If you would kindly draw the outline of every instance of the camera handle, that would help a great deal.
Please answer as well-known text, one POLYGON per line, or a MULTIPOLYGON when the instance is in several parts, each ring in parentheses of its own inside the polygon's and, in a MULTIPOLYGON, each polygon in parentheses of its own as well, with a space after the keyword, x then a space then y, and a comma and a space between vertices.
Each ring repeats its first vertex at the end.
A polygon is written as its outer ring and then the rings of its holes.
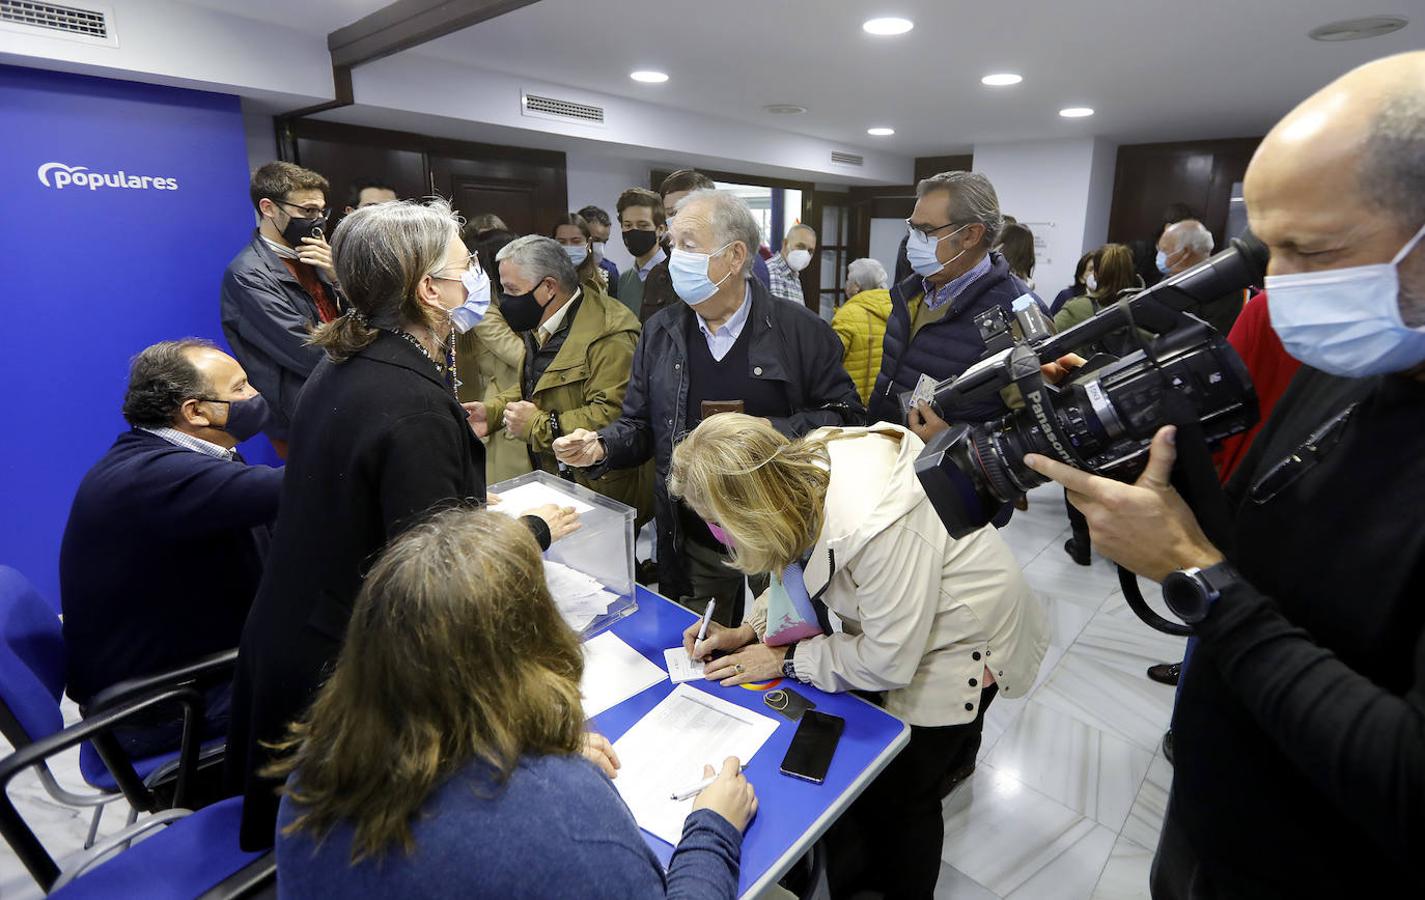
MULTIPOLYGON (((1176 448, 1177 456, 1172 475, 1172 483, 1194 513, 1207 538, 1225 554, 1230 556, 1231 528, 1231 508, 1218 476, 1200 423, 1191 405, 1180 392, 1169 390, 1163 396, 1165 423, 1177 426, 1176 448)), ((1151 608, 1144 599, 1135 574, 1120 566, 1118 570, 1120 585, 1130 609, 1145 623, 1156 630, 1177 636, 1187 636, 1193 633, 1189 626, 1163 617, 1151 608)))

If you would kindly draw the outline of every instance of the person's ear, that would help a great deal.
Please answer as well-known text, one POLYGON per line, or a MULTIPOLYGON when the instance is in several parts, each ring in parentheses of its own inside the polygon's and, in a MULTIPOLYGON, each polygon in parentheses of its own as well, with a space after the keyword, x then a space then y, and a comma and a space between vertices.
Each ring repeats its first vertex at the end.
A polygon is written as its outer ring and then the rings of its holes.
POLYGON ((212 427, 211 419, 203 407, 203 401, 193 398, 189 398, 180 406, 180 415, 185 423, 194 428, 212 427))
POLYGON ((441 302, 441 296, 434 276, 427 274, 418 282, 416 293, 419 301, 428 305, 438 307, 443 311, 445 307, 441 302))

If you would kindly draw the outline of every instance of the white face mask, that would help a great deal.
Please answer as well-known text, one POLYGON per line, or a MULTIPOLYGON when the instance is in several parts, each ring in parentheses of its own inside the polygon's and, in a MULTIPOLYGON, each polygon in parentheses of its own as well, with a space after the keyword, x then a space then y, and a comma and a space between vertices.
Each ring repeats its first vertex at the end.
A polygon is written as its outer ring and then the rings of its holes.
POLYGON ((605 255, 605 250, 606 242, 602 241, 594 241, 592 245, 593 252, 602 259, 605 255))
POLYGON ((1097 279, 1093 273, 1087 273, 1084 278, 1084 284, 1089 292, 1096 292, 1098 289, 1097 279))
POLYGON ((732 244, 728 243, 710 253, 701 253, 674 248, 669 261, 669 271, 673 288, 682 300, 690 306, 696 306, 715 294, 719 286, 732 275, 732 269, 716 282, 711 281, 708 272, 711 258, 720 254, 732 244))
POLYGON ((797 249, 789 252, 786 256, 787 265, 795 272, 800 272, 806 268, 811 261, 812 255, 810 251, 803 249, 797 249))
POLYGON ((1401 316, 1398 265, 1425 236, 1423 225, 1390 262, 1276 276, 1268 275, 1265 282, 1272 325, 1288 353, 1305 364, 1328 373, 1353 378, 1409 370, 1425 361, 1425 326, 1407 327, 1401 316))

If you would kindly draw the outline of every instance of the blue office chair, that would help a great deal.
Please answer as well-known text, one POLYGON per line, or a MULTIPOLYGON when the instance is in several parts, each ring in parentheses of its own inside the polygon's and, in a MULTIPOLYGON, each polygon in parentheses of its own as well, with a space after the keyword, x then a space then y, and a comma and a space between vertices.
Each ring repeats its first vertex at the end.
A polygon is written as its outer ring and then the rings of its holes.
MULTIPOLYGON (((60 704, 66 666, 66 656, 59 619, 31 583, 17 570, 0 564, 0 732, 17 750, 60 732, 64 727, 60 704)), ((151 812, 186 801, 187 787, 199 766, 221 762, 222 740, 198 749, 191 765, 183 767, 184 749, 140 760, 128 760, 110 734, 101 734, 80 748, 80 775, 100 793, 73 793, 60 785, 43 761, 35 769, 42 786, 51 797, 65 805, 95 808, 85 846, 92 846, 104 807, 127 796, 131 806, 129 825, 141 811, 151 812)), ((174 671, 120 683, 96 696, 86 711, 91 716, 118 707, 147 694, 231 669, 237 650, 216 654, 174 671)), ((192 727, 194 737, 202 715, 201 701, 192 727)))
MULTIPOLYGON (((0 832, 44 891, 69 900, 88 898, 143 897, 147 900, 248 897, 269 893, 275 882, 275 857, 269 852, 248 853, 240 849, 238 840, 242 798, 230 798, 194 812, 184 809, 166 809, 130 826, 86 851, 77 863, 62 872, 13 805, 8 794, 9 783, 20 772, 32 767, 43 767, 48 759, 81 743, 98 741, 115 727, 157 708, 177 703, 185 710, 184 755, 196 757, 197 744, 194 738, 204 699, 191 685, 154 692, 125 705, 103 711, 19 749, 0 761, 0 832), (134 839, 156 830, 150 837, 129 848, 134 839)), ((123 795, 131 797, 147 789, 129 772, 121 769, 115 772, 123 795)))

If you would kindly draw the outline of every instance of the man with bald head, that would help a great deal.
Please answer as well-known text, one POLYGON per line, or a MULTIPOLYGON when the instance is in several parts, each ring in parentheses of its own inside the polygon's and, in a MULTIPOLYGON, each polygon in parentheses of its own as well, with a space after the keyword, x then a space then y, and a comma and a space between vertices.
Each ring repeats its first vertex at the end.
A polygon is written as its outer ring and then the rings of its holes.
POLYGON ((780 250, 767 261, 770 280, 769 288, 775 297, 805 305, 805 299, 800 274, 811 262, 817 246, 816 232, 809 226, 797 223, 788 230, 780 250))
POLYGON ((820 426, 861 425, 865 413, 849 375, 841 365, 842 344, 828 323, 802 305, 779 301, 751 274, 759 239, 758 225, 744 202, 729 191, 695 190, 682 200, 670 224, 672 285, 681 302, 658 311, 646 322, 638 342, 620 418, 599 430, 578 429, 553 442, 555 456, 568 466, 589 467, 592 478, 609 469, 632 468, 653 458, 659 591, 702 612, 709 597, 718 598, 714 620, 733 627, 742 623, 744 579, 727 565, 728 550, 691 508, 669 496, 666 485, 673 446, 707 417, 728 411, 764 418, 787 437, 798 437, 820 426))
MULTIPOLYGON (((1214 240, 1209 230, 1197 219, 1184 219, 1166 226, 1157 244, 1156 267, 1163 276, 1172 276, 1192 268, 1207 259, 1214 249, 1214 240)), ((1223 336, 1227 335, 1241 311, 1246 295, 1245 290, 1238 290, 1219 297, 1204 301, 1185 310, 1204 320, 1223 336)))
POLYGON ((1175 456, 1172 428, 1158 432, 1143 476, 1133 486, 1110 481, 1031 455, 1026 463, 1063 484, 1087 518, 1095 547, 1122 566, 1164 584, 1165 600, 1195 629, 1174 713, 1175 777, 1151 880, 1154 898, 1425 896, 1425 424, 1425 64, 1425 52, 1384 58, 1349 72, 1296 107, 1262 142, 1246 174, 1245 195, 1250 226, 1272 251, 1266 285, 1273 328, 1303 366, 1227 486, 1235 517, 1229 546, 1214 547, 1168 481, 1175 456))

